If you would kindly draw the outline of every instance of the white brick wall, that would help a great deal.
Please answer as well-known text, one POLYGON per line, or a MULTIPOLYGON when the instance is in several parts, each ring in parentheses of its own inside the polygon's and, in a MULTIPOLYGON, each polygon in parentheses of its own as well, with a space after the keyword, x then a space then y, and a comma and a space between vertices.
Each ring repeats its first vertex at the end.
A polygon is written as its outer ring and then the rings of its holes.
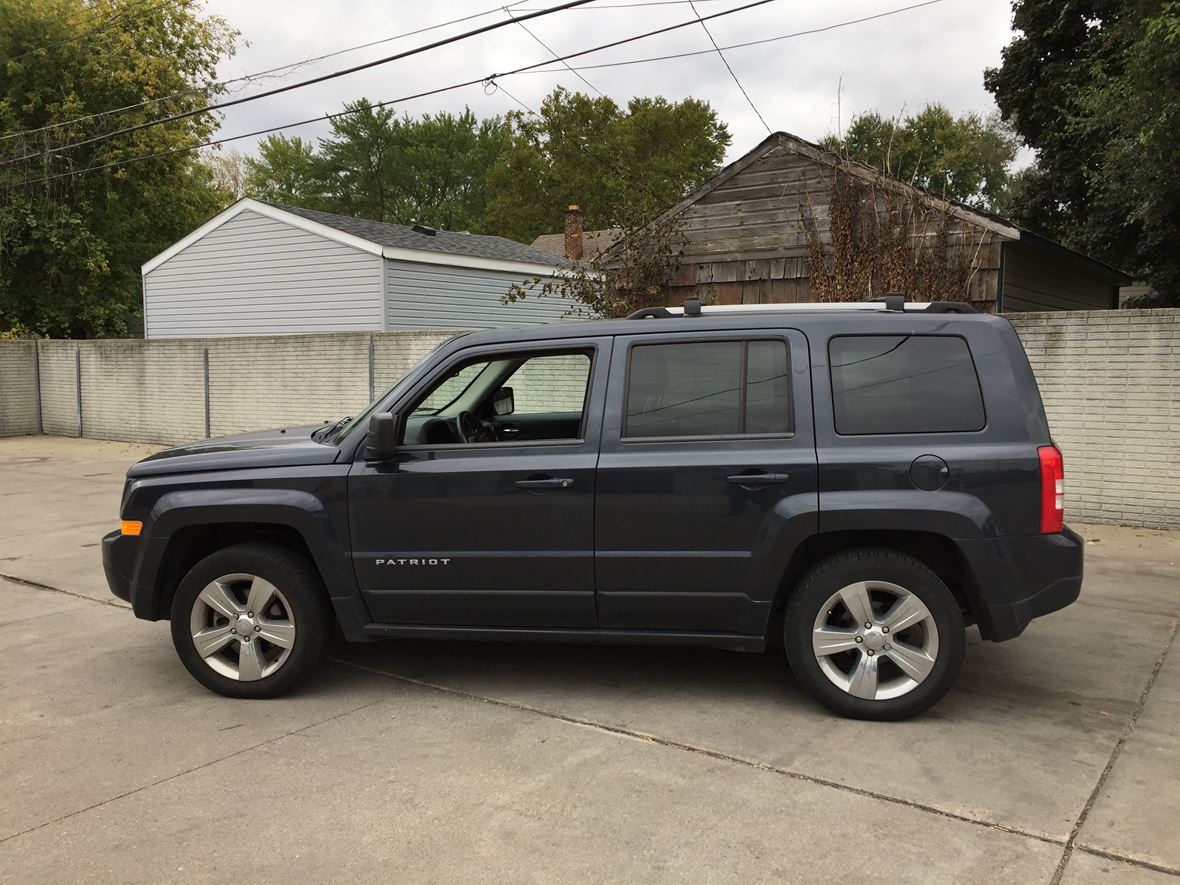
POLYGON ((1036 375, 1055 441, 1063 450, 1066 465, 1067 519, 1158 527, 1180 527, 1180 310, 1124 310, 1009 314, 1018 331, 1036 375))
POLYGON ((45 433, 55 435, 76 437, 81 434, 78 418, 77 379, 77 354, 80 344, 84 345, 89 342, 63 341, 37 341, 37 351, 41 388, 42 426, 45 433))
POLYGON ((0 436, 34 434, 39 432, 37 388, 36 382, 35 343, 31 341, 2 341, 0 345, 0 436))

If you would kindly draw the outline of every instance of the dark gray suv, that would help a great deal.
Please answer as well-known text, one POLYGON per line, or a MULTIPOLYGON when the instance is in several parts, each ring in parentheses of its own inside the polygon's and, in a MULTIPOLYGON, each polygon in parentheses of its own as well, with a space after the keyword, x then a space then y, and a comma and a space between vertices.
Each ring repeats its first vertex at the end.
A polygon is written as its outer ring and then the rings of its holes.
POLYGON ((180 659, 200 682, 223 695, 258 698, 280 694, 301 679, 320 657, 334 623, 349 641, 412 637, 705 645, 759 653, 781 634, 794 675, 818 700, 844 716, 895 720, 920 712, 944 696, 961 666, 967 624, 995 642, 1018 636, 1031 619, 1074 602, 1082 581, 1082 542, 1063 525, 1063 457, 1053 444, 1032 371, 1010 322, 954 303, 910 304, 891 296, 865 304, 648 309, 630 318, 476 333, 450 339, 351 421, 201 442, 156 454, 129 469, 122 504, 122 528, 103 539, 104 564, 111 589, 145 619, 169 619, 180 659))

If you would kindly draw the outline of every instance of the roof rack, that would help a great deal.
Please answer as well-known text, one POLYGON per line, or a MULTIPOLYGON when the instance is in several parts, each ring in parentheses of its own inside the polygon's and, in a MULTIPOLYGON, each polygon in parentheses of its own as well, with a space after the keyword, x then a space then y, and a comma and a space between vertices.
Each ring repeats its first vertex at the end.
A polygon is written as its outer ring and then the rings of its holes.
POLYGON ((889 293, 880 298, 858 302, 830 302, 718 305, 702 305, 698 297, 690 297, 684 301, 683 307, 650 307, 639 309, 628 315, 626 319, 664 319, 708 315, 820 311, 867 311, 953 313, 959 314, 978 313, 972 305, 962 302, 906 302, 903 295, 896 293, 889 293))

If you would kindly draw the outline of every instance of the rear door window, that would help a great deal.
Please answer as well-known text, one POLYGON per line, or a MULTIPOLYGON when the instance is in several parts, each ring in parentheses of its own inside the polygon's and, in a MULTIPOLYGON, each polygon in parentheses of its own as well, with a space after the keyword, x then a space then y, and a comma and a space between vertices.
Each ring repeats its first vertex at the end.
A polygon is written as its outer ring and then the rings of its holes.
POLYGON ((980 431, 985 425, 985 412, 978 377, 966 340, 956 336, 871 335, 834 337, 828 342, 836 432, 845 435, 980 431))
POLYGON ((788 434, 792 429, 787 344, 781 340, 691 342, 634 346, 631 350, 623 436, 627 438, 728 437, 747 435, 788 434))

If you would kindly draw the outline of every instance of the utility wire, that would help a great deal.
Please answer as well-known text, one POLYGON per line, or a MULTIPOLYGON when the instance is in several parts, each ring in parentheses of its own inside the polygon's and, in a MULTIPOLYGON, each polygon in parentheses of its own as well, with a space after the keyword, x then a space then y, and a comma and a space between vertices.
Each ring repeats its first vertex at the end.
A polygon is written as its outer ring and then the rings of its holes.
MULTIPOLYGON (((944 0, 926 0, 922 2, 864 17, 777 36, 727 45, 720 48, 726 51, 771 43, 825 32, 882 18, 944 2, 944 0)), ((603 69, 671 60, 713 54, 713 48, 665 55, 589 65, 578 65, 570 69, 576 72, 603 69)), ((527 73, 544 74, 561 73, 559 68, 543 68, 532 70, 527 73)))
MULTIPOLYGON (((496 84, 499 79, 530 71, 552 63, 550 58, 542 61, 510 70, 381 102, 364 104, 338 112, 321 115, 308 119, 190 145, 76 170, 57 173, 6 185, 7 190, 60 178, 100 171, 179 153, 220 145, 229 142, 334 119, 403 102, 447 92, 479 84, 496 84)), ((699 17, 561 56, 557 60, 564 61, 590 54, 695 25, 702 19, 699 17)), ((715 19, 764 5, 775 0, 754 0, 741 6, 715 13, 704 18, 715 19)))
MULTIPOLYGON (((589 88, 603 98, 608 98, 605 94, 591 83, 588 79, 569 65, 568 61, 564 61, 551 47, 521 21, 515 19, 508 6, 504 6, 503 11, 518 24, 525 33, 540 45, 556 59, 562 62, 564 68, 571 72, 589 88)), ((504 90, 513 100, 520 104, 511 94, 504 90)), ((531 109, 524 107, 532 113, 531 109)))
MULTIPOLYGON (((298 89, 399 60, 511 25, 513 20, 496 22, 386 57, 276 88, 252 95, 217 103, 129 126, 90 138, 7 160, 6 165, 95 143, 155 126, 238 105, 298 89)), ((521 16, 525 20, 540 17, 592 2, 594 0, 568 0, 563 4, 521 16)))
MULTIPOLYGON (((702 20, 701 25, 723 63, 747 102, 770 135, 773 131, 764 118, 754 103, 724 54, 718 45, 706 23, 702 20)), ((689 4, 694 13, 697 14, 695 3, 690 0, 689 4)))
MULTIPOLYGON (((64 127, 93 119, 153 105, 179 97, 223 89, 234 84, 252 81, 283 71, 290 71, 348 53, 365 49, 501 12, 506 7, 501 5, 483 11, 361 44, 340 49, 321 55, 247 74, 202 86, 197 86, 121 107, 93 113, 31 129, 0 135, 0 141, 16 137, 64 127)), ((514 0, 507 8, 518 5, 526 0, 514 0)), ((688 2, 688 0, 676 0, 676 2, 688 2)))

